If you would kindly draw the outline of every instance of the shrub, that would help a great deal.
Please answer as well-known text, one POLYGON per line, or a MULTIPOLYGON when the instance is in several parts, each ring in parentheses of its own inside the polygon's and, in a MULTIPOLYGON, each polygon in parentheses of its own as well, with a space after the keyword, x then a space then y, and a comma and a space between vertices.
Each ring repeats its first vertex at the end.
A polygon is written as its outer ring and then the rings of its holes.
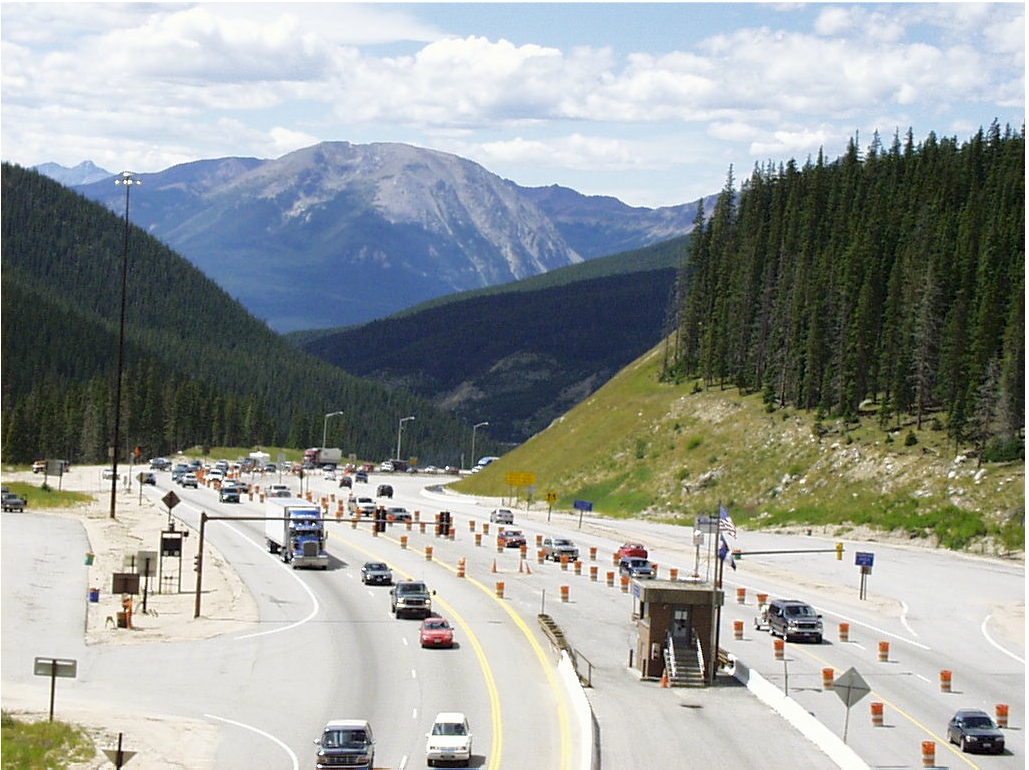
POLYGON ((918 439, 916 435, 913 430, 909 430, 905 438, 904 445, 910 447, 918 444, 918 439))

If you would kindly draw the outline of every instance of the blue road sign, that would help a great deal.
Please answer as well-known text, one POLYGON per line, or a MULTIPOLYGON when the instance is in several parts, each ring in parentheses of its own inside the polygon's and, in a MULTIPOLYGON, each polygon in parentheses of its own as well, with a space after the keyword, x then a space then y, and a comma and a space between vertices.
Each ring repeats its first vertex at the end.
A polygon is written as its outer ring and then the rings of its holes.
POLYGON ((874 553, 870 552, 856 552, 855 557, 855 566, 872 567, 874 560, 874 553))
POLYGON ((580 500, 574 500, 574 508, 578 510, 585 511, 593 511, 593 506, 592 502, 588 501, 580 500))

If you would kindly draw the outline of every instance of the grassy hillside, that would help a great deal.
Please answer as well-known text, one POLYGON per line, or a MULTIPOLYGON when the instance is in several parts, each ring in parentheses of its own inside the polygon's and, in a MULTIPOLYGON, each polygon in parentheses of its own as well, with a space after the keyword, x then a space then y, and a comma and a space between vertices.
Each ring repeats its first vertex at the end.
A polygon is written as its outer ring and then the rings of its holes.
POLYGON ((1025 462, 982 465, 965 457, 930 420, 921 432, 906 424, 886 431, 872 413, 853 423, 819 422, 814 413, 789 409, 767 412, 759 396, 740 396, 735 390, 701 389, 693 382, 675 386, 659 382, 664 347, 660 346, 626 368, 576 408, 481 473, 461 481, 455 489, 470 493, 501 495, 511 492, 504 482, 506 471, 536 472, 538 498, 551 488, 558 493, 558 508, 571 509, 574 499, 592 500, 595 512, 616 517, 643 517, 691 525, 695 514, 716 512, 719 502, 727 504, 739 526, 770 527, 807 524, 822 525, 841 536, 861 526, 916 538, 933 538, 944 547, 1024 553, 1025 462))

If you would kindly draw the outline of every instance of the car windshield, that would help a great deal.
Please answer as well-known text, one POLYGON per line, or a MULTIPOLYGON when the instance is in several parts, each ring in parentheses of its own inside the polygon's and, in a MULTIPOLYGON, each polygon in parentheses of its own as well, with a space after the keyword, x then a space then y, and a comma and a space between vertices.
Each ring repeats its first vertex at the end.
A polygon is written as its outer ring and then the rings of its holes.
POLYGON ((815 615, 814 611, 810 606, 804 605, 787 605, 784 610, 784 612, 787 616, 800 617, 810 617, 815 615))
POLYGON ((321 745, 325 748, 335 749, 344 748, 362 748, 367 742, 367 736, 365 731, 360 729, 354 730, 334 730, 326 731, 323 735, 321 745))
POLYGON ((422 593, 426 592, 426 588, 424 584, 420 583, 410 583, 408 584, 402 584, 397 587, 398 593, 422 593))
POLYGON ((433 727, 433 735, 452 736, 461 736, 466 734, 465 724, 461 723, 447 723, 436 722, 433 727))
POLYGON ((988 729, 994 727, 993 721, 987 716, 977 716, 976 715, 963 717, 962 723, 965 727, 977 729, 988 729))
POLYGON ((365 565, 367 570, 374 571, 385 571, 387 568, 385 564, 381 563, 369 563, 365 565))
POLYGON ((629 560, 629 565, 634 568, 642 568, 648 566, 648 562, 641 558, 635 558, 629 560))
POLYGON ((430 620, 425 622, 425 627, 428 629, 449 629, 449 624, 444 620, 430 620))
POLYGON ((568 540, 562 539, 558 539, 554 541, 556 546, 569 546, 573 544, 568 540))

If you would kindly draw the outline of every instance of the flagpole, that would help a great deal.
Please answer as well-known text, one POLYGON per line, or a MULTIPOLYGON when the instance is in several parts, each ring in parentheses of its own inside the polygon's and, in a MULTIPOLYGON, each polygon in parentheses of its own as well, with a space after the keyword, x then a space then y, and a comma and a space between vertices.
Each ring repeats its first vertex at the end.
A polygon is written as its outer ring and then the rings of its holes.
MULTIPOLYGON (((713 592, 713 600, 716 604, 716 611, 713 658, 712 661, 712 672, 710 685, 713 685, 717 666, 718 652, 720 640, 720 628, 722 608, 722 602, 717 602, 717 591, 722 591, 722 586, 725 560, 720 558, 716 564, 717 576, 717 587, 715 592, 713 592)), ((719 540, 723 539, 719 528, 719 540)))

